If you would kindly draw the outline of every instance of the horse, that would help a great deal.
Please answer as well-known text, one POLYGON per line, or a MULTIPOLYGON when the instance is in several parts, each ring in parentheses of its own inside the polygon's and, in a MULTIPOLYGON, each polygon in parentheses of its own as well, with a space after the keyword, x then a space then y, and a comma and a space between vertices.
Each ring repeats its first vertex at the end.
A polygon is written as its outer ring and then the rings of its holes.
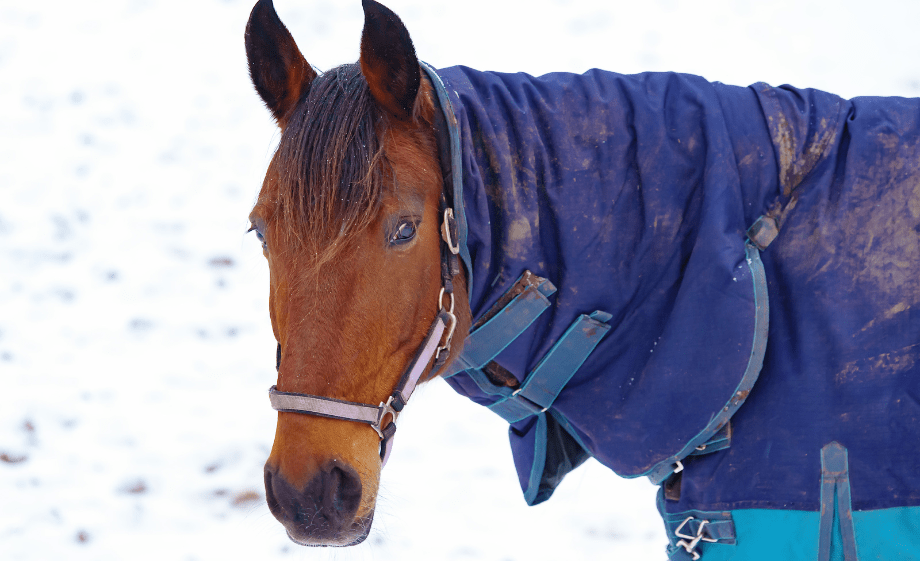
POLYGON ((319 74, 309 65, 268 0, 257 1, 246 27, 245 42, 251 80, 282 133, 249 219, 270 267, 270 321, 277 341, 277 382, 268 392, 279 423, 264 471, 267 505, 296 544, 345 547, 365 540, 372 524, 381 471, 393 448, 397 420, 417 385, 437 377, 507 420, 516 470, 528 505, 546 501, 563 477, 591 456, 623 477, 647 477, 657 485, 670 559, 857 559, 858 553, 893 558, 917 551, 920 513, 920 214, 920 101, 870 98, 847 101, 823 92, 759 84, 741 89, 671 72, 626 76, 600 71, 539 77, 481 72, 463 67, 436 70, 418 60, 408 30, 396 14, 373 0, 365 0, 359 61, 319 74))

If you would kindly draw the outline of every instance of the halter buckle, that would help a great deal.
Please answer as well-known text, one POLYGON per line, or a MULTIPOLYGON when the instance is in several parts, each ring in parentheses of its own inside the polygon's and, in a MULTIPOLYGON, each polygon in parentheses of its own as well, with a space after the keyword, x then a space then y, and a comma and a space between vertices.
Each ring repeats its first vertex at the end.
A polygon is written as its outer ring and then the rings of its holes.
POLYGON ((383 430, 383 422, 388 414, 392 416, 391 423, 395 425, 399 414, 399 411, 392 407, 392 403, 395 397, 392 394, 385 403, 381 402, 379 406, 377 419, 376 422, 370 425, 377 433, 382 441, 385 437, 383 430))
POLYGON ((446 334, 443 345, 439 345, 435 354, 435 364, 440 365, 447 358, 442 356, 443 351, 450 352, 452 338, 457 324, 457 318, 453 313, 447 312, 450 321, 447 327, 446 334))
POLYGON ((435 364, 440 364, 446 357, 442 358, 442 353, 446 351, 450 352, 451 343, 457 323, 457 319, 454 313, 454 296, 452 292, 448 292, 442 287, 439 294, 438 301, 441 312, 446 313, 449 318, 449 322, 446 329, 446 335, 443 340, 443 344, 438 346, 435 355, 435 364), (449 306, 444 306, 444 299, 445 293, 449 298, 449 306))

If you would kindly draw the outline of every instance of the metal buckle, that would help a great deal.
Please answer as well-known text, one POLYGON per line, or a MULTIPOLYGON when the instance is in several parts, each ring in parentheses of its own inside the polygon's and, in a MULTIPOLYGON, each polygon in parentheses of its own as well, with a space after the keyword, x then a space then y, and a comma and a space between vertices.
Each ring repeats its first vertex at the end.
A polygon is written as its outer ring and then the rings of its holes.
MULTIPOLYGON (((521 399, 525 400, 526 402, 539 409, 540 413, 544 413, 548 411, 549 407, 544 407, 541 405, 536 403, 529 399, 525 396, 521 396, 521 399)), ((525 387, 521 386, 513 392, 510 397, 517 397, 521 393, 524 388, 525 387)))
POLYGON ((444 343, 438 346, 435 355, 435 362, 440 361, 442 352, 450 350, 452 338, 457 324, 457 319, 454 313, 454 296, 452 292, 448 292, 442 287, 439 294, 438 301, 439 307, 441 312, 446 312, 450 320, 446 330, 446 335, 443 339, 444 343), (444 302, 444 297, 446 293, 449 297, 449 307, 445 307, 444 302))
POLYGON ((455 219, 453 209, 450 207, 445 208, 441 228, 442 237, 452 254, 455 255, 459 254, 460 249, 458 241, 453 239, 451 225, 454 224, 455 219))
POLYGON ((440 311, 446 311, 452 315, 454 310, 454 296, 452 292, 447 292, 443 286, 440 291, 438 299, 439 307, 440 311), (444 299, 445 293, 449 296, 450 300, 449 307, 444 307, 444 299))
POLYGON ((456 316, 453 313, 447 312, 450 319, 450 323, 447 327, 447 333, 443 345, 438 346, 435 355, 435 359, 436 363, 442 360, 441 357, 442 352, 450 352, 452 338, 457 324, 456 316))
POLYGON ((719 540, 716 539, 703 537, 703 531, 706 525, 710 523, 708 520, 702 520, 695 536, 680 533, 682 528, 695 518, 691 516, 685 519, 675 530, 675 536, 681 538, 676 545, 684 548, 694 561, 700 559, 700 553, 694 551, 700 541, 715 543, 719 540))
POLYGON ((394 398, 391 394, 386 403, 380 402, 376 423, 370 425, 378 434, 381 440, 385 438, 382 424, 388 414, 392 415, 391 423, 395 425, 399 414, 391 405, 394 398))

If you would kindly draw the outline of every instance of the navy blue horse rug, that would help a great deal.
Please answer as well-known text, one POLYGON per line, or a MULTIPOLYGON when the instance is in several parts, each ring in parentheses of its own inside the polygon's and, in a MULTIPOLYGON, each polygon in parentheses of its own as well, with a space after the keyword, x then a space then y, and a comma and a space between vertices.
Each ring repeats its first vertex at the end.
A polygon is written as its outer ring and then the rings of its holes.
POLYGON ((564 475, 591 456, 624 477, 647 476, 660 486, 659 507, 668 530, 671 559, 915 559, 920 553, 920 100, 893 98, 844 99, 820 91, 768 86, 732 87, 685 75, 657 73, 626 76, 598 71, 542 76, 488 73, 457 67, 426 71, 438 87, 440 104, 453 131, 453 201, 460 223, 461 255, 467 270, 474 325, 460 359, 441 372, 453 388, 506 419, 520 484, 529 505, 548 499, 564 475))

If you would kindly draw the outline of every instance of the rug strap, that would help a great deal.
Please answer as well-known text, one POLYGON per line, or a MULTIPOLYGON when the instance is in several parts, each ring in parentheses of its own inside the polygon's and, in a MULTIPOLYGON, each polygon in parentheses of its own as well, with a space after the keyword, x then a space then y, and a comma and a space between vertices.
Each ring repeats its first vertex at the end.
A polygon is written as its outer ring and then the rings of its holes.
MULTIPOLYGON (((556 287, 548 280, 526 271, 508 292, 509 299, 503 298, 485 315, 486 321, 479 320, 465 341, 461 354, 439 374, 446 379, 468 369, 482 369, 512 342, 524 332, 545 311, 551 306, 548 297, 556 292, 556 287)), ((489 393, 494 393, 489 385, 480 388, 489 393)))
POLYGON ((525 379, 522 386, 506 397, 487 407, 512 424, 534 415, 547 411, 552 405, 565 386, 598 344, 611 328, 606 322, 611 318, 610 314, 600 311, 596 311, 589 315, 582 314, 567 330, 525 379))
POLYGON ((832 442, 821 449, 822 478, 821 487, 821 511, 819 537, 819 550, 818 561, 831 561, 832 558, 847 561, 857 561, 857 554, 848 471, 848 456, 846 448, 837 442, 832 442), (842 558, 838 549, 842 549, 842 558))

